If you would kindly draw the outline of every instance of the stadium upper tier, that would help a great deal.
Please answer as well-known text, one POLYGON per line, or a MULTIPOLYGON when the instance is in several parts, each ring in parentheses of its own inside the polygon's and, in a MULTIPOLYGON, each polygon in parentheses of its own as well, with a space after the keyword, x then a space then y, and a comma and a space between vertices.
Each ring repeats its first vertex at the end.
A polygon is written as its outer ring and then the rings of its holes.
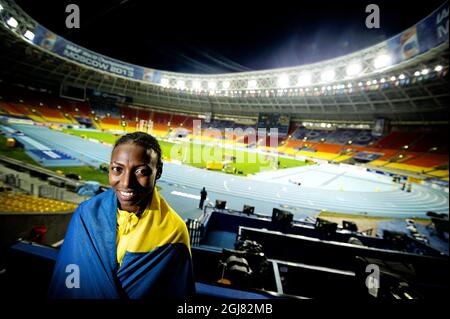
POLYGON ((191 111, 241 115, 254 115, 260 112, 276 112, 296 115, 303 118, 317 119, 366 121, 381 116, 396 120, 442 120, 442 112, 447 112, 448 98, 448 7, 447 2, 420 22, 400 34, 376 45, 345 56, 312 64, 288 68, 249 72, 209 75, 167 72, 138 66, 106 57, 72 43, 46 29, 31 18, 11 0, 0 0, 2 8, 0 15, 0 45, 5 53, 0 62, 0 77, 9 80, 33 82, 42 86, 60 88, 66 93, 72 90, 90 88, 104 92, 119 94, 131 98, 135 104, 150 105, 154 108, 191 111))

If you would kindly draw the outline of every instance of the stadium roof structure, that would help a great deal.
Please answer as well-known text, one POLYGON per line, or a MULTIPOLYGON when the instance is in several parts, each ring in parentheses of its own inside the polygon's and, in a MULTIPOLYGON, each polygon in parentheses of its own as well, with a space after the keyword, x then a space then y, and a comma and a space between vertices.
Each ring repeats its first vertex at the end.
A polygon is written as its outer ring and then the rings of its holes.
POLYGON ((207 75, 169 72, 134 65, 107 57, 76 45, 51 32, 36 22, 11 0, 0 0, 0 80, 37 87, 50 88, 72 87, 83 89, 89 89, 131 97, 134 104, 167 111, 190 113, 209 113, 253 117, 260 113, 271 113, 287 114, 302 120, 369 122, 381 117, 397 122, 425 123, 430 122, 448 123, 449 90, 448 85, 449 48, 448 37, 448 3, 444 4, 433 13, 402 33, 376 45, 341 57, 302 66, 260 71, 207 75))

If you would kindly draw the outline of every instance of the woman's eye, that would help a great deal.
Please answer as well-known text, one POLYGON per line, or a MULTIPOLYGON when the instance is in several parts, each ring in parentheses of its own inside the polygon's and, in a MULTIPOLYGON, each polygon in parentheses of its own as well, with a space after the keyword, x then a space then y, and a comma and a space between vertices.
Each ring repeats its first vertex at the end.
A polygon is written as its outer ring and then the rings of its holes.
POLYGON ((116 173, 120 173, 122 169, 120 168, 122 167, 112 167, 111 170, 116 173))
POLYGON ((143 176, 149 176, 150 174, 150 170, 146 169, 138 169, 137 171, 136 169, 136 174, 143 176))

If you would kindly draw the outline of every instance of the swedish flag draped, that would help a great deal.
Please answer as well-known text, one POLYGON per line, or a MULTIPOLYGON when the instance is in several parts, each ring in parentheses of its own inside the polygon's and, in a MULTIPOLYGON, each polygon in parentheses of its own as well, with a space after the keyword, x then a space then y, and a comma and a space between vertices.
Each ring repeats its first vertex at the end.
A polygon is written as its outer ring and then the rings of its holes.
POLYGON ((50 298, 85 298, 94 299, 105 298, 109 299, 120 298, 171 298, 183 299, 192 296, 195 289, 189 243, 189 238, 185 224, 158 193, 155 187, 151 203, 137 221, 135 217, 126 217, 128 213, 117 209, 117 198, 113 190, 109 190, 81 204, 73 216, 71 221, 56 263, 49 291, 50 298))

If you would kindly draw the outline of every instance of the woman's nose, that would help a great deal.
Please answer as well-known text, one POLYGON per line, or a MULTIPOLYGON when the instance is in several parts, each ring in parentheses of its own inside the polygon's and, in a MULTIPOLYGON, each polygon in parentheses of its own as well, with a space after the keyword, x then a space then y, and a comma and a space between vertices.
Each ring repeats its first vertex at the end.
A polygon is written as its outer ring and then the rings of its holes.
POLYGON ((132 172, 126 172, 122 175, 121 182, 123 188, 127 188, 131 185, 133 185, 133 176, 132 172))

